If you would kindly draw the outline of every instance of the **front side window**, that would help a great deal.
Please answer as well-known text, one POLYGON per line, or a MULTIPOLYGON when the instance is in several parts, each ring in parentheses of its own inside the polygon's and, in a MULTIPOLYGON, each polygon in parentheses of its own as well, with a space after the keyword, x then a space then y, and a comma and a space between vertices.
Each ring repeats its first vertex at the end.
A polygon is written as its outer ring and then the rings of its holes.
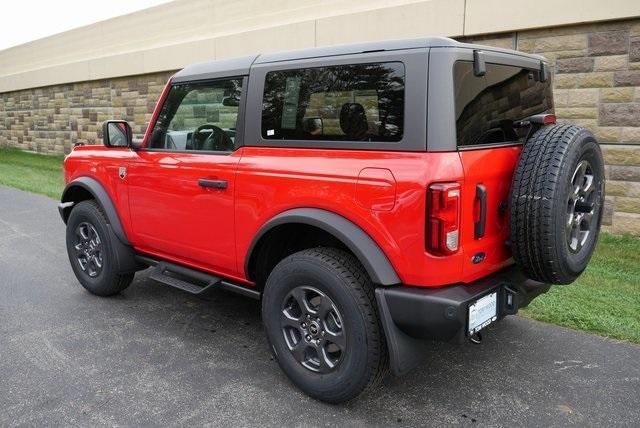
POLYGON ((171 87, 154 127, 149 146, 150 148, 183 151, 219 151, 226 152, 233 151, 235 146, 236 127, 242 87, 242 79, 231 79, 204 83, 196 83, 178 84, 171 87))
POLYGON ((473 62, 459 61, 454 64, 454 79, 457 146, 470 146, 487 144, 522 143, 529 130, 527 127, 514 126, 514 123, 534 114, 549 112, 553 108, 551 83, 549 78, 544 83, 539 80, 536 71, 507 65, 487 64, 485 76, 474 76, 473 62))
POLYGON ((263 139, 397 142, 403 138, 405 72, 404 65, 399 62, 386 63, 343 65, 269 72, 266 76, 262 110, 262 135, 263 139))

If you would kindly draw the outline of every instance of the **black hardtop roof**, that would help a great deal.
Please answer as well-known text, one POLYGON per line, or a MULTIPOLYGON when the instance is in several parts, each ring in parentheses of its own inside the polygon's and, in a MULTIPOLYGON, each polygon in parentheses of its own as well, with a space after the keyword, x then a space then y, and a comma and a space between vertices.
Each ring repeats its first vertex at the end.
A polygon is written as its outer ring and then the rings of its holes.
POLYGON ((319 47, 281 52, 253 55, 189 65, 173 76, 173 82, 182 82, 207 79, 212 79, 220 77, 248 75, 252 65, 257 64, 344 55, 348 55, 369 52, 427 48, 456 47, 480 49, 533 58, 537 60, 545 60, 542 56, 523 53, 518 51, 487 46, 462 43, 447 37, 429 37, 421 38, 393 40, 348 44, 324 47, 319 47))

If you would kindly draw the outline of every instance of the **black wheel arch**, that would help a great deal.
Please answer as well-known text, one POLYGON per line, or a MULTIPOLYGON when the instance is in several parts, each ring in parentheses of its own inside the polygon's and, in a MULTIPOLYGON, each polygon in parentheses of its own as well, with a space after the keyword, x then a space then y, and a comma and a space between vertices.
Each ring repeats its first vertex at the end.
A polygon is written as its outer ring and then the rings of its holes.
POLYGON ((373 282, 380 285, 398 285, 401 281, 390 261, 376 242, 360 227, 341 215, 320 208, 298 208, 285 211, 275 216, 263 225, 255 236, 246 254, 244 265, 245 273, 248 279, 252 277, 252 263, 255 263, 259 245, 268 233, 277 227, 289 224, 301 224, 311 226, 321 230, 334 237, 356 256, 373 282))
POLYGON ((125 245, 131 245, 125 233, 113 202, 101 183, 94 178, 83 176, 76 179, 68 183, 63 191, 59 208, 60 214, 63 220, 66 224, 69 215, 74 204, 87 199, 94 199, 99 205, 106 216, 113 232, 121 243, 125 245))
POLYGON ((74 205, 85 200, 95 200, 106 217, 108 222, 107 226, 111 240, 116 256, 118 269, 120 273, 131 272, 143 269, 147 267, 137 262, 135 256, 135 252, 126 235, 113 202, 101 183, 94 178, 83 176, 72 181, 66 185, 61 197, 61 202, 58 207, 61 217, 66 224, 74 205))

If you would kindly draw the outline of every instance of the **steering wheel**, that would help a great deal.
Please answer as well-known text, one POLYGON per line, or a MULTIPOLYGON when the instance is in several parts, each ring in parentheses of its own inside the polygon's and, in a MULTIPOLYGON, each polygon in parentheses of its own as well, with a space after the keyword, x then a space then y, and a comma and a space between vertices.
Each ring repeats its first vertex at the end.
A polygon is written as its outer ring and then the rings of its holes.
POLYGON ((234 143, 222 128, 210 123, 206 123, 197 127, 193 133, 192 139, 194 150, 209 151, 232 151, 234 147, 234 143), (211 129, 211 134, 199 145, 197 141, 197 136, 201 131, 207 129, 211 129))

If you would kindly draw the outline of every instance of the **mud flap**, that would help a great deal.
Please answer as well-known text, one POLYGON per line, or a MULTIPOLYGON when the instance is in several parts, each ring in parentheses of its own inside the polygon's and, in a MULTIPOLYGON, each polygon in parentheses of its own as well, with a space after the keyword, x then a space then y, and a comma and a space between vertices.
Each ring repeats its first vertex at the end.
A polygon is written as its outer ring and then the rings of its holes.
POLYGON ((116 256, 116 261, 119 273, 126 273, 139 271, 147 268, 147 266, 138 262, 136 259, 134 249, 130 246, 122 243, 115 233, 111 224, 107 224, 110 241, 116 256))
POLYGON ((391 371, 394 376, 402 376, 410 371, 421 363, 429 349, 428 341, 413 338, 409 336, 396 326, 391 316, 384 294, 384 288, 377 288, 375 293, 381 319, 386 339, 389 354, 391 371))

